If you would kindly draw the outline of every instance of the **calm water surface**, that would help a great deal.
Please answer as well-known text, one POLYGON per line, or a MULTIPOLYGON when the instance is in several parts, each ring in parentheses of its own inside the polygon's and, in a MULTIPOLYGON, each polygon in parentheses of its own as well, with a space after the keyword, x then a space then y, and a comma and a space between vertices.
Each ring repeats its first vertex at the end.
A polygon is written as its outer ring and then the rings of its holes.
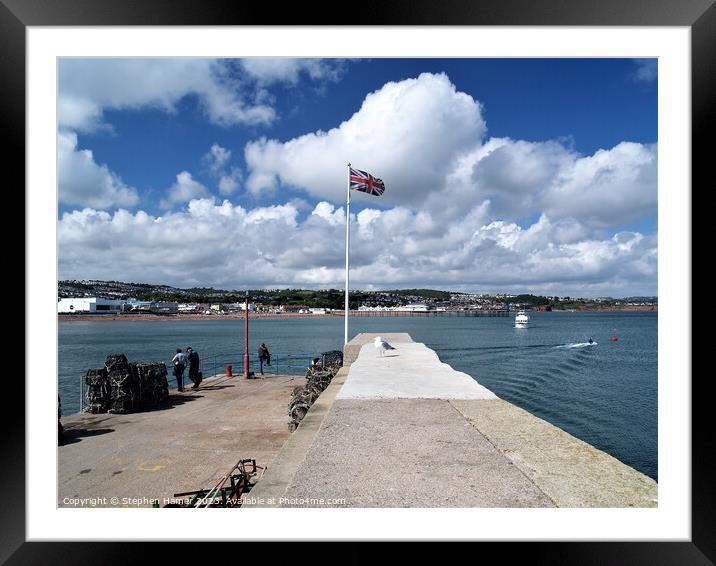
MULTIPOLYGON (((413 317, 355 318, 350 320, 351 336, 360 332, 405 332, 436 351, 442 361, 468 374, 502 398, 559 427, 658 480, 657 471, 657 313, 533 313, 530 329, 514 329, 514 318, 413 317), (591 336, 597 345, 583 345, 591 336), (616 343, 608 340, 614 333, 620 338, 616 343)), ((211 373, 216 358, 217 370, 227 361, 241 369, 244 338, 243 321, 235 319, 132 321, 78 321, 59 324, 59 390, 65 416, 79 410, 79 382, 87 368, 101 367, 107 354, 122 352, 132 361, 170 361, 175 348, 189 345, 204 355, 205 373, 211 373)), ((281 362, 288 355, 299 355, 294 364, 306 365, 313 354, 342 347, 343 318, 302 318, 251 320, 250 346, 253 357, 260 342, 265 342, 281 362)))

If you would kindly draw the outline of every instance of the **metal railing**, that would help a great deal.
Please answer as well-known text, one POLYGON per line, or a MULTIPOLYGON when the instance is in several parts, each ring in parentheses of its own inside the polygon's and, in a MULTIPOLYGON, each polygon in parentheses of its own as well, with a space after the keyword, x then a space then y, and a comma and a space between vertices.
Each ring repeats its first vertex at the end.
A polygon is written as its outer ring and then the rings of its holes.
MULTIPOLYGON (((271 352, 271 365, 261 364, 257 354, 249 357, 249 371, 259 374, 263 367, 263 373, 274 375, 285 374, 289 375, 305 373, 315 358, 321 356, 317 354, 299 353, 271 352)), ((206 377, 225 373, 227 366, 232 365, 232 374, 243 374, 244 364, 244 353, 216 353, 202 356, 200 369, 206 377)))

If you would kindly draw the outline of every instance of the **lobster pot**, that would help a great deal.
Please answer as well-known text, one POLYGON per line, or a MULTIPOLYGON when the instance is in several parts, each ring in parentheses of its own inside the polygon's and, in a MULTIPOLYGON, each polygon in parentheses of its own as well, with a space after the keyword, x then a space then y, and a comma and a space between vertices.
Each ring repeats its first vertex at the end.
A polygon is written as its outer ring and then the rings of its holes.
POLYGON ((339 350, 332 350, 334 351, 323 352, 321 355, 321 363, 324 369, 329 369, 335 373, 343 364, 343 352, 339 350))
POLYGON ((107 412, 110 405, 111 388, 106 368, 88 369, 85 378, 85 382, 87 389, 85 393, 86 411, 94 414, 107 412))
POLYGON ((289 423, 288 427, 290 432, 294 432, 312 405, 318 398, 323 391, 329 386, 342 361, 342 353, 340 361, 333 357, 333 363, 327 366, 320 365, 312 366, 307 370, 306 377, 306 385, 303 387, 296 387, 293 391, 288 406, 289 423))
POLYGON ((334 375, 332 371, 324 370, 317 370, 311 374, 306 376, 307 382, 305 387, 315 389, 321 392, 327 388, 331 381, 334 375))
POLYGON ((105 412, 121 414, 126 414, 147 407, 153 407, 168 400, 169 392, 166 367, 164 363, 129 363, 125 354, 113 354, 106 357, 105 368, 87 370, 85 378, 87 389, 85 395, 87 407, 85 411, 93 413, 101 413, 105 412))
POLYGON ((164 363, 137 363, 129 365, 134 376, 138 394, 138 405, 142 407, 149 407, 157 405, 164 402, 168 399, 169 395, 167 376, 167 370, 164 363))
POLYGON ((129 364, 128 360, 125 354, 111 354, 106 357, 105 366, 108 373, 115 370, 125 370, 128 368, 129 364))
POLYGON ((136 394, 134 377, 128 367, 126 370, 116 370, 109 372, 109 377, 111 388, 111 399, 109 413, 124 414, 131 412, 135 406, 136 394))
POLYGON ((320 391, 313 387, 298 387, 293 390, 288 406, 289 424, 289 431, 294 432, 308 411, 311 406, 320 395, 320 391))
POLYGON ((126 357, 124 354, 116 354, 107 357, 105 364, 108 374, 110 385, 110 404, 108 412, 112 413, 123 414, 131 412, 134 408, 136 404, 137 394, 137 386, 134 373, 131 369, 126 357))

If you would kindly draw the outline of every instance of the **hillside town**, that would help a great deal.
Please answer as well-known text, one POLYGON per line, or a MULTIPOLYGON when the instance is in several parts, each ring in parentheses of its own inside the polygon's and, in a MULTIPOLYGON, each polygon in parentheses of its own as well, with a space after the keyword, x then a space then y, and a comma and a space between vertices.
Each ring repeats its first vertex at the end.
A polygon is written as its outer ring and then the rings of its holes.
MULTIPOLYGON (((279 289, 268 290, 230 291, 207 288, 182 289, 169 286, 92 280, 58 282, 58 315, 88 314, 107 315, 185 315, 218 316, 245 313, 247 307, 251 314, 277 315, 288 314, 319 315, 340 314, 343 310, 344 292, 335 289, 323 290, 279 289)), ((350 309, 363 312, 406 313, 482 310, 488 311, 537 310, 656 310, 658 302, 656 297, 596 298, 549 297, 529 294, 478 294, 426 289, 405 289, 401 290, 353 291, 350 297, 350 309)))

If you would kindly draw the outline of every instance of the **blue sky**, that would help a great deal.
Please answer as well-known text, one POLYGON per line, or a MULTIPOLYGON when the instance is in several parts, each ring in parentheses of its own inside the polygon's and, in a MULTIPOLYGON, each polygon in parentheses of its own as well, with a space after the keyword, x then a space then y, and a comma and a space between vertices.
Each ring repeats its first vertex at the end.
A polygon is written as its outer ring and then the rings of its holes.
POLYGON ((513 290, 590 296, 656 293, 656 202, 657 82, 655 61, 622 59, 412 59, 332 60, 70 60, 59 63, 60 277, 151 281, 178 285, 340 287, 345 159, 385 179, 386 196, 357 195, 352 204, 357 235, 354 282, 364 288, 423 286, 492 292, 513 290), (372 256, 363 249, 378 238, 391 245, 391 251, 372 256), (167 254, 185 256, 178 262, 164 260, 167 254), (108 261, 101 250, 122 261, 108 261), (235 236, 220 235, 227 227, 235 236))

